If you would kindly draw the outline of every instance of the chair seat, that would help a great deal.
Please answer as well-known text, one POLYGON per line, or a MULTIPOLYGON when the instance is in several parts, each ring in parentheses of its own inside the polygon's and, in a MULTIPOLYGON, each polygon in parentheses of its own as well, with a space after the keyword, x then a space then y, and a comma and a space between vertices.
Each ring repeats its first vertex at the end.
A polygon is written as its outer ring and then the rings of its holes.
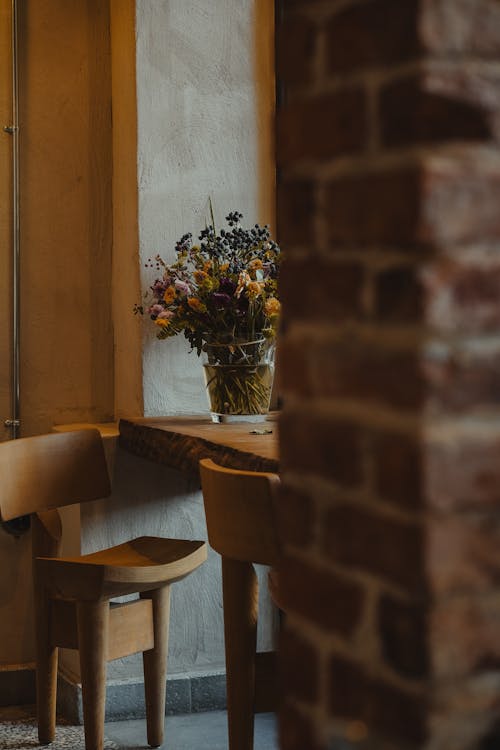
POLYGON ((76 557, 49 558, 40 556, 36 560, 36 569, 39 581, 55 595, 64 599, 93 600, 142 591, 164 584, 169 584, 185 577, 206 560, 206 546, 205 542, 149 537, 140 537, 128 542, 97 552, 76 557))

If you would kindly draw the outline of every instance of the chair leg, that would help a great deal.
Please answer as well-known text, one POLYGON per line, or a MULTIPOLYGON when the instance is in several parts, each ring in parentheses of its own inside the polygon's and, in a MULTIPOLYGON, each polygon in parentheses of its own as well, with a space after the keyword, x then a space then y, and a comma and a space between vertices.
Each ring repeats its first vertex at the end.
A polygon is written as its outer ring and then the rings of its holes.
POLYGON ((255 660, 258 610, 258 580, 252 563, 235 561, 222 557, 223 596, 228 718, 229 750, 253 750, 255 681, 255 660))
POLYGON ((154 648, 143 652, 143 658, 148 744, 152 747, 158 747, 163 743, 165 716, 166 684, 170 603, 170 586, 165 586, 161 588, 140 593, 141 598, 148 598, 152 599, 153 613, 154 648))
POLYGON ((35 586, 36 660, 36 690, 38 735, 40 744, 49 744, 55 739, 56 713, 57 676, 58 660, 58 648, 50 644, 50 600, 44 588, 35 586))
POLYGON ((109 601, 85 601, 77 602, 78 639, 82 688, 84 726, 85 732, 85 744, 86 750, 103 750, 104 738, 104 726, 106 683, 106 667, 108 647, 109 619, 109 601))

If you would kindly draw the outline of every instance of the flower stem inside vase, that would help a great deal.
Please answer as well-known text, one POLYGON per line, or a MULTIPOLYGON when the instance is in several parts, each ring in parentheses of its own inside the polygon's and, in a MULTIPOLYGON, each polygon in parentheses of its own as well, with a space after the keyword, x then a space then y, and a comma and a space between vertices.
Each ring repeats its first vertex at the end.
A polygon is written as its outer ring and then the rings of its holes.
POLYGON ((269 410, 274 376, 274 344, 264 339, 249 342, 241 342, 230 344, 206 344, 204 348, 204 373, 207 392, 213 422, 242 421, 262 421, 269 410))

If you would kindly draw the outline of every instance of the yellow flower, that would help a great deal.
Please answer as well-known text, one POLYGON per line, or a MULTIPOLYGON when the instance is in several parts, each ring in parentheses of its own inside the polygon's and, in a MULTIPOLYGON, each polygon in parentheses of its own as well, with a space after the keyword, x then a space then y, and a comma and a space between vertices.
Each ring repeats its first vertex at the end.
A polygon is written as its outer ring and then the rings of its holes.
POLYGON ((169 304, 173 302, 176 296, 176 291, 174 286, 170 286, 165 290, 163 298, 166 303, 169 304))
POLYGON ((194 297, 190 297, 187 301, 190 308, 196 312, 205 312, 207 308, 206 307, 198 298, 194 297))
POLYGON ((170 321, 168 319, 162 318, 158 318, 154 321, 155 325, 156 325, 162 328, 166 328, 170 325, 170 321))
POLYGON ((263 268, 263 265, 262 260, 258 259, 253 259, 249 264, 249 266, 250 270, 254 271, 259 270, 263 268))
POLYGON ((229 263, 224 263, 220 265, 220 272, 224 273, 225 272, 227 271, 229 267, 229 263))
POLYGON ((267 317, 271 317, 279 314, 281 307, 281 305, 278 299, 274 297, 269 297, 266 301, 264 305, 264 311, 267 317))

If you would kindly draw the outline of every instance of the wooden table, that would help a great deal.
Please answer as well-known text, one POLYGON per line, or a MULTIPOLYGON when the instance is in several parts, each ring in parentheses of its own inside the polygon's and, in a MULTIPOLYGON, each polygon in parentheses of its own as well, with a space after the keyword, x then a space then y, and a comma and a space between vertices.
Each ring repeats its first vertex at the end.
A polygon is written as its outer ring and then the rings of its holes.
POLYGON ((235 469, 278 473, 279 468, 278 453, 278 423, 272 416, 262 423, 249 423, 215 424, 208 417, 199 416, 121 419, 119 423, 119 442, 121 447, 138 456, 184 471, 199 475, 199 459, 210 458, 218 464, 235 469))

